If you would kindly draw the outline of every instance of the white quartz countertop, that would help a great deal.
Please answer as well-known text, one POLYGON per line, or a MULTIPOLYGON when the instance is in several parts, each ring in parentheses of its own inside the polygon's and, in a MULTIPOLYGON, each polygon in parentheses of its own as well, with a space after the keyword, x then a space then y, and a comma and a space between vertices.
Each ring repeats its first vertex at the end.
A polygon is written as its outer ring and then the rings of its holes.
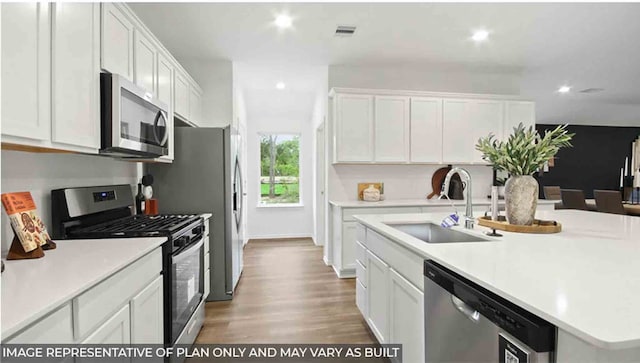
MULTIPOLYGON (((339 201, 331 200, 330 204, 338 207, 351 208, 388 207, 400 207, 423 206, 448 206, 452 203, 457 206, 466 204, 466 200, 454 200, 450 201, 446 199, 438 199, 435 197, 431 199, 405 199, 387 200, 375 202, 370 202, 353 200, 347 201, 339 201)), ((472 198, 472 205, 490 205, 492 201, 488 198, 472 198)), ((558 201, 539 199, 537 204, 553 204, 558 201)), ((504 204, 504 200, 500 200, 498 204, 504 204)))
MULTIPOLYGON (((554 324, 558 327, 600 348, 617 349, 640 347, 640 221, 640 217, 617 215, 575 210, 538 211, 536 218, 561 222, 564 231, 556 234, 537 235, 502 232, 503 237, 493 237, 491 242, 448 243, 430 244, 388 226, 387 222, 415 222, 432 221, 438 224, 445 215, 441 213, 425 214, 363 215, 355 217, 363 224, 409 249, 444 266, 554 324)), ((489 229, 477 225, 471 233, 482 235, 489 229)), ((464 232, 470 231, 458 226, 454 228, 464 232)))
POLYGON ((55 241, 58 247, 54 250, 45 251, 45 257, 37 259, 5 261, 5 270, 1 276, 1 338, 6 338, 52 311, 86 290, 145 255, 166 241, 165 237, 146 238, 99 239, 85 240, 67 240, 55 241))

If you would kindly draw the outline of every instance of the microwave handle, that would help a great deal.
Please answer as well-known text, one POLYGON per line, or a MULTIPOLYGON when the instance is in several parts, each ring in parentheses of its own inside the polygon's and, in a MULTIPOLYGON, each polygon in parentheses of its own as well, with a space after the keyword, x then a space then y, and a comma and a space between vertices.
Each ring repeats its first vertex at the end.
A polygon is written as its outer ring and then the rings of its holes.
POLYGON ((164 121, 165 126, 169 126, 167 124, 167 118, 162 110, 159 110, 157 114, 156 115, 154 122, 154 136, 159 145, 164 147, 166 144, 168 140, 169 134, 168 127, 165 128, 167 129, 161 141, 157 133, 160 118, 162 118, 164 121))

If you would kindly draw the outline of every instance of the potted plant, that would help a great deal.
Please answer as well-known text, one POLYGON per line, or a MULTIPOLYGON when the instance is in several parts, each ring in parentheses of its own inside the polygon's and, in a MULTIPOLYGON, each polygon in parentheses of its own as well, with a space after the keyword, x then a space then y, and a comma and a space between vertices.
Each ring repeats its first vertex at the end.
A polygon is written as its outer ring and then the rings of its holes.
POLYGON ((546 130, 543 138, 532 126, 526 129, 521 122, 513 131, 506 141, 498 141, 493 134, 479 139, 475 147, 482 153, 483 160, 489 161, 498 170, 503 170, 510 174, 505 186, 506 219, 508 223, 516 225, 531 225, 534 220, 537 203, 539 186, 537 180, 531 176, 542 167, 546 162, 556 155, 560 148, 572 146, 570 141, 574 135, 566 130, 566 125, 561 125, 550 131, 546 130))

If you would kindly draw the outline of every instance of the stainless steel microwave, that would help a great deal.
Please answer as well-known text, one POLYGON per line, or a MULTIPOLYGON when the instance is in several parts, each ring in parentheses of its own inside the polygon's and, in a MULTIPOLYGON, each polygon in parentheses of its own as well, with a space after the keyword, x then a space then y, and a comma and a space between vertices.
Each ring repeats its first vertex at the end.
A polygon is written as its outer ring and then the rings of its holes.
POLYGON ((104 154, 127 157, 156 157, 168 155, 169 133, 167 125, 168 106, 140 87, 121 76, 116 74, 101 73, 101 148, 100 153, 104 154))

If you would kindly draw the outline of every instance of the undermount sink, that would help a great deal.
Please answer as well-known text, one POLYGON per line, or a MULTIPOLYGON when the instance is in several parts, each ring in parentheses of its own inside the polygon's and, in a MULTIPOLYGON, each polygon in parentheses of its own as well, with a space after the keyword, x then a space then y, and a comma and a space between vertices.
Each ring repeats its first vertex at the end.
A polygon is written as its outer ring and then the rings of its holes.
POLYGON ((468 242, 485 242, 490 240, 475 235, 464 233, 459 231, 446 228, 436 224, 425 222, 419 223, 384 223, 387 225, 421 240, 428 243, 445 243, 468 242))

